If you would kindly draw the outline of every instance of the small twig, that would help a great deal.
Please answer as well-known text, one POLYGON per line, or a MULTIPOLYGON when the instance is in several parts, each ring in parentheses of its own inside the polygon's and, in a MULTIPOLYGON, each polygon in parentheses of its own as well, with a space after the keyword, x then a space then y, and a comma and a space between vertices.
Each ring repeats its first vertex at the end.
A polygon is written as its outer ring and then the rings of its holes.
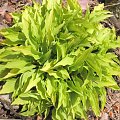
POLYGON ((106 5, 104 6, 105 8, 110 7, 116 6, 120 5, 120 3, 114 3, 116 4, 106 5))

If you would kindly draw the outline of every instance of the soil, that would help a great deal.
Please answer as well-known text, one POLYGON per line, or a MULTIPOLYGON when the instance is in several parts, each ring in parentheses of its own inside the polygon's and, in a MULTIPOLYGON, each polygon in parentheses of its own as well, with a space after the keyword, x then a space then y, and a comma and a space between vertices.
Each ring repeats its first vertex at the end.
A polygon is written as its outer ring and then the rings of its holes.
MULTIPOLYGON (((120 120, 120 91, 116 91, 109 89, 107 89, 107 100, 106 105, 103 111, 101 111, 100 117, 96 117, 91 110, 90 112, 89 110, 88 116, 89 120, 120 120)), ((12 16, 9 14, 12 12, 19 11, 24 8, 23 7, 28 5, 32 5, 32 1, 30 0, 0 0, 0 29, 2 29, 11 26, 13 21, 12 16)), ((39 116, 25 117, 19 115, 19 112, 21 108, 21 106, 11 106, 11 95, 0 95, 0 119, 14 119, 31 120, 42 120, 42 117, 39 116)), ((111 27, 113 25, 115 27, 118 34, 119 36, 120 23, 116 17, 116 16, 113 17, 115 18, 112 22, 112 20, 108 21, 102 24, 107 24, 107 26, 111 27), (116 26, 116 22, 117 22, 118 26, 116 26), (113 21, 115 20, 117 21, 113 21)), ((91 8, 97 4, 97 0, 90 0, 90 4, 91 8)), ((114 50, 115 54, 119 56, 117 57, 120 58, 120 48, 116 48, 118 49, 114 50)), ((119 77, 115 77, 115 79, 119 86, 120 86, 120 79, 119 77)), ((1 35, 0 37, 0 41, 4 39, 1 35)), ((1 81, 0 83, 0 87, 2 87, 3 83, 1 81)), ((41 0, 35 0, 40 3, 41 3, 41 0)), ((98 0, 101 1, 103 0, 98 0)))

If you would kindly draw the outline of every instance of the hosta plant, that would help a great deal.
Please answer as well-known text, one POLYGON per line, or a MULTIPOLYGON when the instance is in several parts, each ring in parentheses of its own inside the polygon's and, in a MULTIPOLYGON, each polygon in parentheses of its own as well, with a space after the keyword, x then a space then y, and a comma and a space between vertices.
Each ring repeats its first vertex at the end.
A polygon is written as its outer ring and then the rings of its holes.
POLYGON ((67 4, 63 5, 61 0, 43 0, 42 5, 36 3, 32 6, 27 7, 20 13, 13 13, 14 23, 15 23, 12 27, 1 30, 0 32, 6 39, 1 42, 0 57, 0 81, 4 81, 5 83, 0 91, 0 94, 12 93, 12 105, 21 105, 23 106, 20 113, 25 116, 31 116, 35 114, 44 115, 45 119, 51 112, 52 120, 73 120, 79 118, 88 119, 86 114, 90 107, 94 112, 97 117, 103 109, 105 105, 106 101, 106 87, 111 88, 115 90, 119 90, 119 88, 113 77, 120 75, 120 63, 115 54, 109 51, 115 48, 120 46, 120 40, 116 36, 114 28, 113 29, 105 28, 100 22, 107 18, 111 16, 111 13, 103 9, 103 5, 96 6, 91 13, 88 8, 84 16, 79 5, 76 0, 67 0, 67 4))

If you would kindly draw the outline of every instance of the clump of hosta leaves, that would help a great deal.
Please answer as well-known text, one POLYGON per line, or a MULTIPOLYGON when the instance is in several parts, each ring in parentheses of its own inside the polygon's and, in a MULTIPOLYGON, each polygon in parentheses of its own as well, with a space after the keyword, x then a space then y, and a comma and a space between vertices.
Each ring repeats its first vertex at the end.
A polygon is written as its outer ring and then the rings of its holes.
POLYGON ((100 112, 104 108, 106 101, 106 87, 118 90, 119 88, 113 78, 114 75, 120 75, 120 69, 119 62, 116 55, 109 50, 120 46, 120 40, 116 37, 114 29, 104 28, 100 22, 107 18, 111 16, 110 12, 103 10, 103 5, 96 6, 91 13, 88 9, 84 16, 76 0, 67 0, 67 4, 63 7, 61 0, 43 0, 42 5, 34 3, 34 7, 27 7, 23 10, 21 14, 13 14, 15 24, 12 27, 4 29, 0 33, 7 39, 1 42, 1 46, 4 46, 0 50, 0 80, 5 82, 5 83, 0 91, 0 94, 12 93, 12 105, 23 105, 21 112, 22 115, 26 116, 30 116, 36 114, 36 113, 40 115, 44 114, 45 118, 49 115, 50 111, 52 111, 52 120, 73 120, 77 118, 82 118, 87 119, 86 113, 91 107, 95 114, 95 115, 99 116, 100 112))

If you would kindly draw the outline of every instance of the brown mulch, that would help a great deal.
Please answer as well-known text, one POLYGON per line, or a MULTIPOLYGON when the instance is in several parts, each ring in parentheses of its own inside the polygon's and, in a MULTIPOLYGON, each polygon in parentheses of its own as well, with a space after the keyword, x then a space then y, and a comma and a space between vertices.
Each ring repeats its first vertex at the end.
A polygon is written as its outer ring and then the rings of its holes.
MULTIPOLYGON (((120 91, 116 91, 109 89, 107 89, 107 100, 106 105, 99 118, 95 116, 91 111, 88 116, 89 120, 120 120, 120 91)), ((13 20, 10 14, 11 12, 20 11, 24 6, 28 5, 32 5, 32 4, 31 0, 0 0, 0 29, 2 29, 11 26, 13 20)), ((41 120, 41 118, 40 116, 28 117, 24 117, 19 115, 20 106, 14 106, 14 107, 10 105, 10 95, 0 95, 0 119, 15 119, 30 120, 34 119, 35 120, 41 120)), ((117 54, 120 59, 120 48, 118 48, 114 51, 116 55, 117 54)), ((96 0, 91 0, 90 3, 92 7, 95 5, 96 5, 96 0)), ((116 77, 115 79, 119 86, 120 86, 120 78, 116 77)), ((111 21, 114 26, 116 27, 114 22, 115 21, 111 21)), ((4 39, 2 38, 4 37, 0 36, 0 41, 4 39)), ((36 0, 37 2, 41 2, 41 0, 36 0)), ((0 83, 0 86, 2 86, 2 83, 0 83)), ((116 29, 120 29, 119 25, 118 28, 116 29)), ((120 24, 119 22, 118 24, 120 24)), ((111 23, 110 24, 111 26, 111 23)))

